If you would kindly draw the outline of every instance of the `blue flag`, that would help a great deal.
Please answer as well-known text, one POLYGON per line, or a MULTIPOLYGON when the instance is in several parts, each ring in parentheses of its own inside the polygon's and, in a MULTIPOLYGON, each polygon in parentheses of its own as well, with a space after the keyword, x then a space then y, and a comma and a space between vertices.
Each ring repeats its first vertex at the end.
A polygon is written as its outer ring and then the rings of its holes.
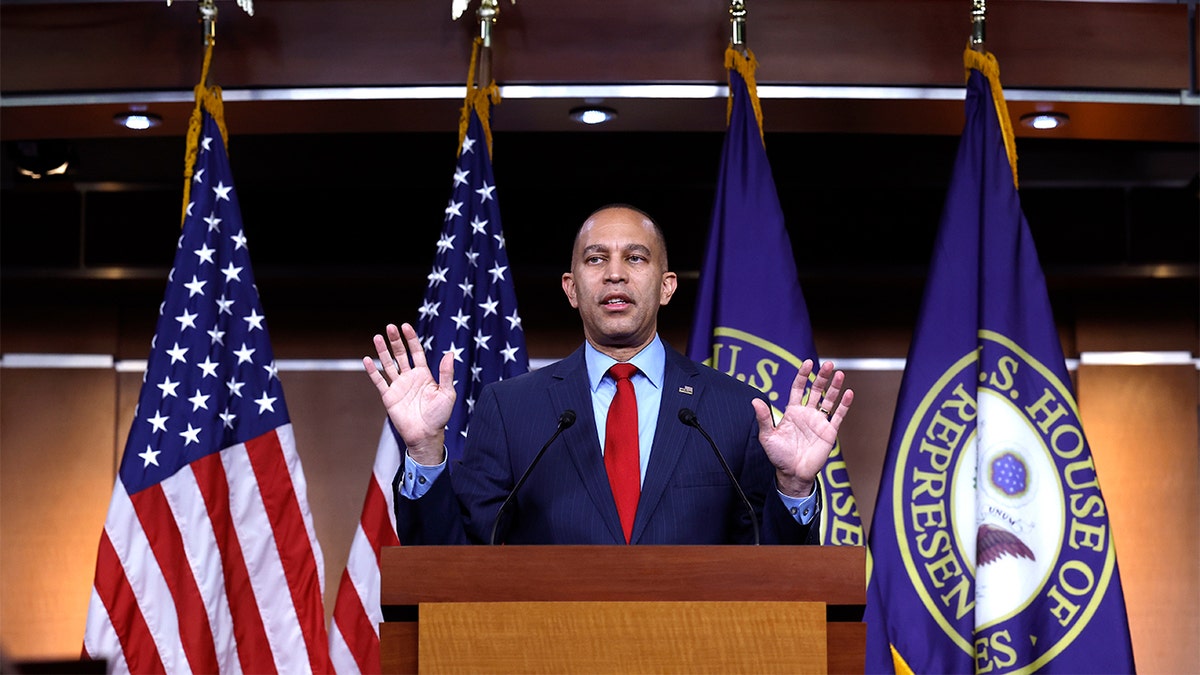
MULTIPOLYGON (((817 359, 806 303, 800 287, 796 265, 761 132, 753 72, 757 65, 751 52, 746 57, 730 47, 726 53, 731 99, 730 119, 724 146, 713 214, 687 356, 748 383, 767 394, 778 418, 786 405, 792 383, 804 359, 817 359)), ((864 545, 863 530, 840 445, 836 445, 820 476, 825 502, 820 521, 821 544, 864 545)))
POLYGON ((445 211, 444 223, 416 330, 433 364, 449 351, 454 354, 457 401, 445 434, 449 467, 461 458, 473 407, 483 385, 527 372, 528 358, 512 275, 507 257, 489 151, 490 136, 481 120, 477 106, 469 104, 469 118, 453 180, 452 194, 445 211))
POLYGON ((1011 134, 994 57, 967 50, 966 120, 932 257, 930 272, 901 387, 870 534, 866 672, 969 673, 1129 673, 1135 669, 1113 537, 1090 450, 1084 434, 1036 250, 1018 198, 1011 134))

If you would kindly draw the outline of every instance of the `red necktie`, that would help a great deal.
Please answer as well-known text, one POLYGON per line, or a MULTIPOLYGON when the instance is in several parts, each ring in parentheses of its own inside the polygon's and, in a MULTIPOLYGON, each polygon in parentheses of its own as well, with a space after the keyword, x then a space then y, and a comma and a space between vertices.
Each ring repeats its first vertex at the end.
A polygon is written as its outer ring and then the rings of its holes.
POLYGON ((638 431, 638 412, 635 392, 630 377, 639 370, 630 363, 616 363, 608 371, 616 382, 617 390, 609 409, 606 426, 606 439, 604 451, 605 465, 627 543, 630 541, 634 519, 640 495, 640 465, 638 431))

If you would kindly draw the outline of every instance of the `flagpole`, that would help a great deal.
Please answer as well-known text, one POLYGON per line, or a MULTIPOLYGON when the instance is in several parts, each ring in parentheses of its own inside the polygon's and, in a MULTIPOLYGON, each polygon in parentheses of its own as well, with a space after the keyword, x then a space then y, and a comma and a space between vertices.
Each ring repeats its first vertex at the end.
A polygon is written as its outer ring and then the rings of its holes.
POLYGON ((970 44, 970 48, 981 53, 986 51, 985 45, 986 39, 986 0, 972 0, 972 8, 970 13, 972 30, 971 33, 970 44))
POLYGON ((736 50, 744 56, 747 56, 746 35, 746 20, 747 12, 744 0, 731 0, 729 7, 731 30, 731 47, 736 50))

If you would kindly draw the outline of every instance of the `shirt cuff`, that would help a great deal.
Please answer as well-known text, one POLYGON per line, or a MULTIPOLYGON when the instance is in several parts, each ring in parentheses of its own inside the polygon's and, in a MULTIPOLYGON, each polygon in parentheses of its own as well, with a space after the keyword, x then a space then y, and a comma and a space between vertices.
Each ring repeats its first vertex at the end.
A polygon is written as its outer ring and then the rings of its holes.
POLYGON ((800 498, 789 496, 777 490, 777 492, 784 505, 796 521, 802 525, 806 525, 810 524, 814 517, 816 512, 817 497, 817 491, 815 488, 809 496, 800 498))
POLYGON ((400 496, 410 499, 418 499, 428 491, 434 480, 440 476, 447 466, 447 461, 445 452, 443 461, 439 465, 428 466, 419 464, 404 451, 403 456, 404 460, 403 475, 400 488, 400 496))

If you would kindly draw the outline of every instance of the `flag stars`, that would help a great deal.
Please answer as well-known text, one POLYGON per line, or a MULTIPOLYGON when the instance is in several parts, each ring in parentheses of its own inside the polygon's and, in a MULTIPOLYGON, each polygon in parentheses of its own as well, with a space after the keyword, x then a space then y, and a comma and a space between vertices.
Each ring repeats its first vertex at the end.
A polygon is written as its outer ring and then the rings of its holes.
POLYGON ((464 299, 469 298, 473 296, 473 291, 474 285, 468 280, 470 279, 466 279, 457 286, 462 290, 464 295, 464 299))
POLYGON ((475 365, 470 368, 472 377, 472 381, 477 382, 482 382, 482 366, 475 365))
POLYGON ((235 251, 244 248, 248 248, 247 244, 247 240, 243 232, 239 232, 236 234, 231 236, 230 239, 234 242, 235 246, 235 251))
POLYGON ((242 399, 241 389, 245 386, 245 382, 239 382, 234 377, 225 383, 229 391, 230 396, 235 396, 242 399))
POLYGON ((156 411, 155 416, 147 419, 147 420, 152 426, 152 432, 159 431, 166 432, 166 422, 169 418, 162 416, 161 411, 156 411))
POLYGON ((497 241, 499 249, 505 249, 505 236, 501 233, 493 234, 493 238, 497 241))
POLYGON ((450 318, 455 322, 456 330, 467 329, 469 328, 470 316, 463 313, 462 309, 460 309, 457 314, 450 318))
POLYGON ((445 210, 445 220, 448 221, 453 217, 457 216, 462 217, 461 209, 463 202, 456 202, 451 199, 445 210))
POLYGON ((249 362, 252 362, 252 356, 256 349, 247 347, 247 346, 244 342, 240 349, 233 352, 238 358, 238 364, 249 362))
POLYGON ((474 341, 478 349, 491 350, 487 343, 493 337, 490 335, 485 335, 477 332, 474 337, 474 341))
POLYGON ((454 345, 450 345, 452 346, 442 354, 452 354, 454 361, 463 362, 462 354, 465 348, 458 347, 454 345))
POLYGON ((430 302, 429 300, 425 300, 418 311, 419 314, 422 318, 435 317, 439 315, 440 302, 430 302))
POLYGON ((435 287, 438 285, 447 281, 446 276, 449 270, 449 267, 434 267, 434 268, 428 276, 427 274, 427 279, 430 283, 431 287, 435 287))
POLYGON ((165 351, 171 358, 171 364, 179 362, 187 363, 185 356, 189 348, 184 347, 180 347, 177 341, 172 348, 165 351))
POLYGON ((208 232, 221 230, 219 226, 223 219, 216 217, 215 212, 208 217, 202 218, 208 225, 208 232))
POLYGON ((228 299, 223 295, 215 301, 218 308, 218 315, 222 313, 232 315, 231 308, 235 301, 236 300, 228 299))
POLYGON ((474 268, 478 266, 478 258, 480 253, 472 249, 466 252, 465 255, 469 265, 474 268))
POLYGON ((236 419, 237 415, 229 412, 228 408, 219 414, 219 416, 223 423, 223 426, 228 429, 232 429, 234 420, 236 419))
POLYGON ((211 136, 206 136, 201 139, 200 143, 202 151, 206 152, 211 151, 211 144, 213 140, 211 136))
POLYGON ((176 390, 180 383, 170 381, 169 377, 164 377, 164 381, 156 386, 163 392, 163 397, 177 397, 176 390))
POLYGON ((254 401, 259 407, 258 413, 261 415, 266 411, 275 412, 273 405, 277 398, 267 396, 265 391, 262 396, 254 401))
POLYGON ((466 137, 468 138, 464 138, 462 146, 462 153, 473 153, 473 146, 476 141, 474 138, 466 137))
POLYGON ((519 351, 519 347, 514 347, 506 341, 506 349, 500 350, 504 357, 504 362, 516 362, 515 355, 519 351))
POLYGON ((224 346, 223 338, 225 334, 225 331, 218 330, 215 326, 213 329, 208 331, 208 335, 210 336, 211 340, 210 344, 220 344, 224 346))
POLYGON ((196 365, 202 370, 202 378, 210 376, 217 378, 217 369, 219 366, 219 362, 212 361, 210 356, 206 355, 205 361, 196 365))
POLYGON ((137 455, 144 460, 143 468, 149 467, 151 465, 158 466, 157 456, 162 452, 160 451, 156 451, 148 444, 144 452, 137 455))
POLYGON ((480 195, 480 202, 481 204, 490 200, 494 199, 494 195, 495 185, 489 186, 485 181, 480 188, 475 190, 476 193, 480 195))
POLYGON ((266 316, 258 314, 256 308, 252 308, 250 315, 243 317, 248 325, 248 332, 252 332, 256 329, 260 330, 264 330, 262 323, 266 316))
POLYGON ((207 242, 203 242, 201 248, 194 251, 200 260, 200 264, 207 263, 214 264, 213 255, 217 250, 208 247, 207 242))
POLYGON ((457 187, 463 184, 467 183, 467 179, 470 173, 470 170, 466 170, 459 168, 455 171, 453 180, 454 184, 453 187, 457 187))
POLYGON ((193 404, 193 413, 202 408, 207 410, 207 400, 211 397, 208 395, 202 394, 198 388, 194 395, 187 400, 193 404))
POLYGON ((263 367, 267 374, 268 380, 274 379, 278 381, 278 367, 275 361, 273 360, 268 364, 263 366, 263 367))
POLYGON ((187 328, 195 328, 195 320, 199 314, 191 313, 184 309, 183 313, 175 318, 180 324, 180 331, 184 330, 187 328))
POLYGON ((193 178, 193 182, 198 183, 203 183, 203 175, 206 170, 202 167, 194 172, 193 178))
POLYGON ((189 289, 189 298, 198 294, 200 295, 204 295, 204 291, 203 289, 207 282, 199 280, 196 275, 193 275, 191 282, 185 283, 184 286, 189 289))
POLYGON ((216 201, 226 200, 224 201, 229 201, 229 193, 232 189, 232 186, 225 186, 222 181, 218 181, 218 184, 212 188, 215 194, 216 201))
POLYGON ((518 314, 516 309, 514 309, 512 314, 505 317, 510 325, 510 330, 516 330, 522 328, 522 321, 518 314))
POLYGON ((454 245, 453 243, 456 235, 443 234, 437 243, 437 250, 439 254, 449 250, 454 250, 454 245))
POLYGON ((231 261, 225 269, 221 270, 225 277, 226 284, 234 281, 240 281, 240 274, 244 267, 235 267, 231 261))
POLYGON ((475 216, 470 224, 472 228, 472 235, 482 234, 486 234, 486 230, 489 220, 481 219, 477 216, 475 216))
POLYGON ((185 447, 193 443, 199 444, 199 434, 202 428, 193 427, 191 423, 189 422, 185 431, 178 433, 184 440, 185 447))
POLYGON ((492 283, 496 283, 500 281, 504 280, 504 275, 507 269, 507 266, 501 266, 497 263, 487 271, 492 275, 492 283))
POLYGON ((489 315, 498 314, 497 311, 498 301, 492 299, 490 295, 489 295, 486 301, 477 305, 484 310, 484 318, 489 315))

